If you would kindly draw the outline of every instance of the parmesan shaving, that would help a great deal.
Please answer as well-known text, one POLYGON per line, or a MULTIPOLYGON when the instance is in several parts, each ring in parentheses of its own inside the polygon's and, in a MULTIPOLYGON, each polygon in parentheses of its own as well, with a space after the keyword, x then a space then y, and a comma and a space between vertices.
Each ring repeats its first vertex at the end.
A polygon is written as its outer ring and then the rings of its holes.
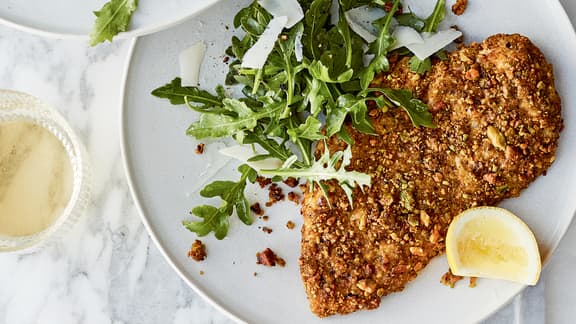
POLYGON ((290 28, 303 19, 304 15, 302 8, 297 0, 259 0, 258 3, 262 7, 275 17, 286 16, 287 18, 286 28, 290 28))
POLYGON ((206 50, 206 46, 203 42, 199 42, 184 50, 179 54, 180 76, 182 81, 182 86, 198 86, 199 80, 200 68, 202 64, 206 50))
POLYGON ((424 42, 420 43, 416 43, 405 45, 418 59, 423 60, 427 58, 445 47, 461 36, 462 34, 461 32, 451 28, 449 29, 443 30, 436 33, 428 33, 422 34, 424 42))
POLYGON ((395 40, 394 45, 390 49, 390 51, 413 44, 419 44, 424 43, 423 37, 414 29, 410 27, 404 26, 397 26, 392 35, 395 40))
POLYGON ((271 20, 263 33, 257 41, 245 54, 242 60, 241 67, 246 68, 261 69, 264 65, 269 55, 273 49, 276 41, 281 32, 286 26, 288 19, 286 16, 278 16, 271 20))
POLYGON ((267 158, 262 160, 256 161, 247 161, 251 158, 259 154, 249 147, 244 145, 237 145, 223 148, 219 150, 221 154, 235 159, 247 164, 252 168, 258 171, 263 170, 276 169, 282 167, 282 160, 275 158, 267 158))
POLYGON ((345 12, 345 16, 347 20, 348 24, 353 31, 361 37, 368 43, 372 43, 377 39, 378 31, 372 24, 372 22, 385 16, 386 12, 382 9, 371 7, 365 5, 355 8, 349 10, 345 12))

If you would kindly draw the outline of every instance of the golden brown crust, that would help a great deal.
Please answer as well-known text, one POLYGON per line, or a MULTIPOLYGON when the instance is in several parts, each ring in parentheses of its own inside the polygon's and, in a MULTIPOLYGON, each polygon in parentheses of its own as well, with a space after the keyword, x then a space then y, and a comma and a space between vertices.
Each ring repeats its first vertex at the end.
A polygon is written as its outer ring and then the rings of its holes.
MULTIPOLYGON (((375 108, 369 112, 380 137, 368 136, 347 127, 355 142, 351 168, 372 175, 372 186, 363 192, 356 188, 352 210, 345 195, 338 186, 328 182, 333 209, 329 208, 320 190, 305 191, 303 203, 302 251, 300 259, 301 273, 312 311, 320 317, 378 307, 382 296, 402 290, 434 256, 443 253, 445 233, 452 218, 464 209, 479 205, 494 205, 504 198, 516 196, 552 164, 562 123, 559 97, 555 91, 552 67, 529 39, 519 35, 495 35, 478 44, 463 47, 448 55, 448 60, 436 62, 424 77, 409 72, 405 59, 394 65, 389 73, 380 76, 373 82, 379 87, 408 88, 428 104, 433 112, 436 129, 413 127, 406 113, 400 109, 390 109, 387 113, 375 108)), ((345 144, 334 137, 327 142, 331 152, 344 148, 345 144)))

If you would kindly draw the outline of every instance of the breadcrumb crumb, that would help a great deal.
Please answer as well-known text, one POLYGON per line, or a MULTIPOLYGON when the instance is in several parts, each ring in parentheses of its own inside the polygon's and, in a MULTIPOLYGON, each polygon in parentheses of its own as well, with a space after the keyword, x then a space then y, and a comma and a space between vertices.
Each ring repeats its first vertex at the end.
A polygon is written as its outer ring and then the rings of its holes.
POLYGON ((201 143, 197 144, 195 151, 196 154, 202 154, 204 153, 205 145, 204 143, 201 143))
POLYGON ((188 252, 188 257, 190 257, 194 260, 199 262, 205 260, 207 256, 206 251, 206 247, 202 241, 196 239, 188 252))
POLYGON ((468 1, 469 0, 457 0, 455 4, 451 7, 452 12, 456 15, 458 16, 463 15, 467 7, 468 1))

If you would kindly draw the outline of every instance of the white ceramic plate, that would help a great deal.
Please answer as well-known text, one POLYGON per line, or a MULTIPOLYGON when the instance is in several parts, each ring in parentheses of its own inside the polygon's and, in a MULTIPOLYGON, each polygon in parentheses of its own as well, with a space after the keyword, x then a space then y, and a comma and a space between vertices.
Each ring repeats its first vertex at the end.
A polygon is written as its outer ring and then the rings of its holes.
MULTIPOLYGON (((441 285, 438 280, 448 267, 444 257, 435 258, 404 291, 385 297, 377 310, 357 312, 347 316, 336 316, 321 320, 310 313, 298 269, 300 234, 299 229, 289 230, 284 225, 291 219, 300 227, 301 219, 298 208, 292 203, 279 204, 267 210, 270 221, 257 220, 250 228, 233 219, 229 236, 221 242, 211 236, 201 239, 207 244, 208 260, 198 264, 185 255, 196 236, 181 226, 181 221, 188 218, 190 208, 202 202, 197 190, 212 179, 236 179, 235 164, 216 153, 225 144, 217 142, 208 143, 205 155, 194 154, 197 141, 185 136, 185 129, 198 116, 183 106, 176 107, 150 95, 151 90, 172 80, 178 73, 178 53, 201 39, 208 45, 207 56, 201 70, 201 85, 209 89, 222 82, 227 66, 221 62, 232 31, 231 20, 234 13, 249 0, 233 2, 222 2, 178 27, 141 38, 135 45, 131 64, 127 70, 122 116, 123 136, 122 142, 126 168, 133 195, 151 235, 176 271, 193 288, 234 319, 255 323, 462 323, 479 321, 498 309, 524 288, 520 285, 494 280, 479 280, 477 288, 471 289, 463 282, 454 290, 441 285), (255 264, 255 253, 269 246, 287 261, 286 268, 265 268, 255 264), (275 231, 271 234, 263 233, 259 226, 268 226, 275 231)), ((572 63, 576 53, 576 37, 567 17, 559 3, 555 1, 527 0, 486 0, 471 1, 466 14, 447 23, 455 23, 464 31, 467 41, 479 41, 492 34, 517 32, 527 35, 536 43, 555 66, 557 87, 562 97, 565 122, 556 161, 546 176, 538 179, 517 199, 508 200, 502 204, 524 218, 534 231, 544 257, 548 259, 563 235, 576 209, 576 174, 572 165, 576 157, 576 146, 571 143, 576 136, 576 66, 572 63)), ((261 189, 251 188, 250 200, 263 202, 265 193, 261 189)), ((419 0, 412 0, 412 9, 419 11, 419 0)), ((430 7, 434 2, 420 0, 430 7)))
MULTIPOLYGON (((92 12, 98 10, 109 0, 1 0, 0 5, 0 22, 16 28, 31 32, 62 37, 88 37, 95 18, 92 12)), ((128 32, 119 34, 118 37, 141 35, 154 32, 171 26, 187 18, 201 10, 217 2, 219 0, 139 0, 139 7, 134 15, 128 32)))

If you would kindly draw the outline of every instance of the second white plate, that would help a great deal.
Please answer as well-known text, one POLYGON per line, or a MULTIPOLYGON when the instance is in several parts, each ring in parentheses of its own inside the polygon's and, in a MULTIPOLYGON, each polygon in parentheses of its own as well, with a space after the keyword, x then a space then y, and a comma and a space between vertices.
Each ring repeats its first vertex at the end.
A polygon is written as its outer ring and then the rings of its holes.
MULTIPOLYGON (((91 30, 95 17, 92 12, 98 10, 109 0, 1 0, 0 5, 0 22, 15 28, 39 34, 63 37, 78 37, 87 38, 91 30)), ((151 33, 172 26, 220 0, 139 0, 139 7, 134 15, 128 32, 120 34, 119 37, 135 36, 151 33)))

